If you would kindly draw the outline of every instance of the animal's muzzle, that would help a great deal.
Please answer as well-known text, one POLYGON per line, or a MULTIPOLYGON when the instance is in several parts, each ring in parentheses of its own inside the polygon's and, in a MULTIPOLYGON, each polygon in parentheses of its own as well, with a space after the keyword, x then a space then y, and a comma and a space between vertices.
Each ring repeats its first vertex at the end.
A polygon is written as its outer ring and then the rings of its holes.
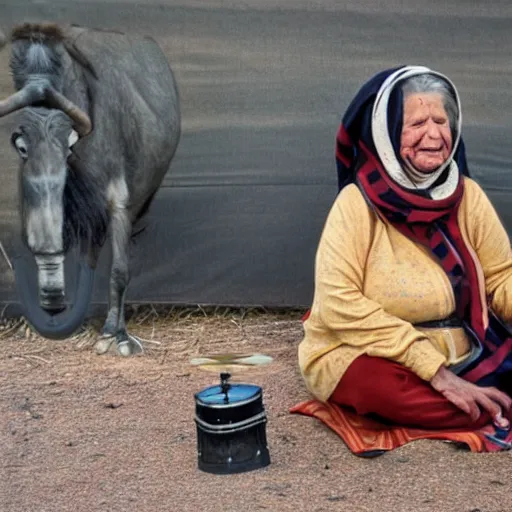
POLYGON ((39 295, 39 300, 41 308, 51 314, 56 314, 62 312, 65 308, 65 291, 64 268, 64 255, 59 254, 57 255, 37 255, 36 260, 38 271, 39 295))

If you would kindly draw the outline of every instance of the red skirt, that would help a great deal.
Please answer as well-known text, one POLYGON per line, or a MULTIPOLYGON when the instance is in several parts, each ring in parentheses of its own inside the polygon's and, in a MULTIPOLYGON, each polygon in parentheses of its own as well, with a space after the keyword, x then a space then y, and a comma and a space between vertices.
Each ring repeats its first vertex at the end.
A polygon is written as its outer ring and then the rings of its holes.
POLYGON ((363 355, 359 357, 349 366, 329 400, 339 405, 351 408, 361 415, 371 415, 380 420, 403 426, 427 429, 451 429, 480 428, 492 422, 490 417, 484 410, 475 423, 468 415, 454 405, 432 387, 429 382, 423 380, 404 366, 382 358, 363 355))

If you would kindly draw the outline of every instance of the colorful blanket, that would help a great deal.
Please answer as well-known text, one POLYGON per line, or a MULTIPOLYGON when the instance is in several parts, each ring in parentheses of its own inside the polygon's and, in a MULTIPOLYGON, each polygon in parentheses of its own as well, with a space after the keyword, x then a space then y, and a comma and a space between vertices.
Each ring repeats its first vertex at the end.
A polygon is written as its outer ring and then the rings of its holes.
POLYGON ((341 437, 353 454, 364 457, 374 457, 418 439, 434 439, 448 441, 465 446, 473 452, 493 452, 512 449, 512 432, 504 432, 490 425, 476 431, 466 430, 428 430, 386 425, 370 418, 358 415, 346 409, 334 404, 321 402, 316 400, 311 400, 296 404, 289 412, 313 417, 321 421, 341 437))

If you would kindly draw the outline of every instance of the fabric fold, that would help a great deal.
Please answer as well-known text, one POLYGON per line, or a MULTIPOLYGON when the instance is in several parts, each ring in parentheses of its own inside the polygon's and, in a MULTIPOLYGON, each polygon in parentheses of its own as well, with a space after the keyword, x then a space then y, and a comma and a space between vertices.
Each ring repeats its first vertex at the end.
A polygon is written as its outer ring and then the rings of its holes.
POLYGON ((365 457, 375 457, 416 440, 427 439, 446 441, 462 445, 473 452, 488 452, 507 451, 512 448, 512 433, 503 434, 490 425, 478 430, 452 430, 444 429, 429 430, 387 425, 368 417, 359 415, 335 404, 321 402, 317 400, 310 400, 299 403, 290 409, 290 413, 313 417, 322 422, 339 436, 354 455, 365 457))

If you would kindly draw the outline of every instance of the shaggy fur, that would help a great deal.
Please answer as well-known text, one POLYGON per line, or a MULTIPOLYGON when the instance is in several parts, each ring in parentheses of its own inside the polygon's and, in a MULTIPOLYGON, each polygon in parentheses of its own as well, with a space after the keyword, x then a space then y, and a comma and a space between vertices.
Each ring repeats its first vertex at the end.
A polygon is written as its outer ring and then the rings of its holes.
POLYGON ((47 79, 56 90, 60 90, 62 81, 61 73, 62 69, 61 57, 57 49, 57 45, 62 41, 62 32, 58 30, 56 26, 52 26, 52 30, 40 31, 35 31, 34 26, 26 24, 13 31, 13 41, 10 65, 15 87, 19 90, 25 86, 28 81, 35 77, 47 79))
POLYGON ((64 214, 65 218, 64 229, 64 250, 67 251, 72 246, 84 241, 87 247, 102 247, 107 237, 109 221, 108 207, 104 185, 91 177, 87 170, 83 168, 80 160, 73 154, 68 161, 68 173, 64 193, 64 214))
POLYGON ((16 89, 21 89, 32 75, 42 76, 50 80, 52 86, 58 90, 61 83, 62 64, 59 49, 60 44, 67 54, 97 80, 98 76, 91 62, 76 46, 73 39, 67 36, 65 29, 55 24, 35 24, 25 23, 14 28, 11 35, 13 45, 10 65, 16 89))

